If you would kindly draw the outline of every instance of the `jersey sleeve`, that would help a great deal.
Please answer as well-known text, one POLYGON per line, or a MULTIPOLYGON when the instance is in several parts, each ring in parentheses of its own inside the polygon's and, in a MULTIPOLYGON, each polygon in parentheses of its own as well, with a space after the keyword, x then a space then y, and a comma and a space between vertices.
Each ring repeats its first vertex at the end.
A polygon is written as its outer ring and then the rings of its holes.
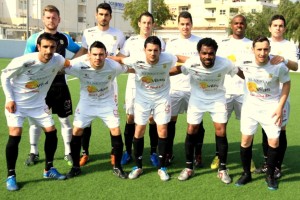
POLYGON ((33 53, 31 52, 36 52, 37 40, 37 38, 38 34, 33 34, 33 35, 29 37, 26 43, 25 50, 24 49, 24 54, 33 53))
POLYGON ((282 84, 283 83, 290 81, 289 71, 287 67, 284 66, 286 65, 280 65, 279 72, 279 76, 278 74, 279 80, 282 84))
POLYGON ((86 48, 84 49, 88 49, 87 41, 86 37, 87 31, 85 30, 83 34, 82 39, 81 47, 86 48))
POLYGON ((80 48, 80 45, 79 45, 73 41, 73 40, 70 35, 64 33, 64 34, 68 40, 68 44, 67 49, 68 50, 74 53, 78 52, 80 48))

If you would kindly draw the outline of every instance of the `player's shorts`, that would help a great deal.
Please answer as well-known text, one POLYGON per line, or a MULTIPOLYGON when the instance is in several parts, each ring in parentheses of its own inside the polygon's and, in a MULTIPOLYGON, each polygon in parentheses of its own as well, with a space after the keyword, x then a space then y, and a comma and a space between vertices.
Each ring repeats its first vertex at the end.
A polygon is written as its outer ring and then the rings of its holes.
POLYGON ((193 98, 191 95, 189 102, 187 113, 187 123, 192 124, 200 124, 203 118, 203 116, 205 112, 209 112, 213 121, 213 122, 220 123, 226 123, 227 121, 226 98, 218 99, 209 102, 205 101, 205 102, 200 99, 196 98, 193 98))
POLYGON ((72 105, 71 96, 67 85, 52 85, 49 90, 46 97, 46 103, 52 111, 53 114, 57 114, 59 117, 64 118, 69 117, 67 116, 72 115, 72 105))
POLYGON ((79 101, 74 115, 74 119, 73 124, 75 127, 82 128, 88 127, 95 118, 100 118, 105 124, 108 128, 114 128, 119 127, 120 123, 118 109, 114 101, 107 101, 98 105, 93 105, 89 104, 85 101, 79 101))
POLYGON ((151 114, 153 115, 153 118, 157 125, 161 125, 169 123, 171 118, 171 110, 170 99, 168 96, 157 101, 150 101, 152 102, 135 99, 135 108, 134 106, 135 111, 135 115, 134 119, 136 124, 141 125, 146 125, 148 121, 151 114))
POLYGON ((25 119, 27 116, 29 119, 30 125, 35 124, 38 126, 48 128, 46 127, 50 127, 54 125, 54 121, 52 117, 52 114, 47 105, 45 104, 44 106, 33 108, 20 108, 17 104, 17 109, 15 113, 9 113, 5 108, 5 113, 7 121, 7 126, 10 127, 22 127, 25 119))
POLYGON ((135 83, 135 74, 129 73, 127 81, 125 97, 125 106, 126 114, 134 115, 134 104, 136 92, 135 83))
POLYGON ((287 125, 289 119, 290 111, 290 103, 289 99, 288 99, 285 104, 283 110, 283 114, 282 123, 281 127, 283 127, 287 125))
POLYGON ((268 138, 278 138, 280 133, 281 127, 276 125, 275 124, 275 118, 271 118, 275 110, 278 105, 277 103, 271 104, 267 104, 263 106, 255 106, 244 103, 243 108, 242 106, 241 121, 241 133, 245 135, 254 135, 257 131, 258 124, 260 124, 265 131, 268 138))
POLYGON ((241 116, 241 112, 243 99, 243 95, 239 95, 231 94, 230 95, 226 95, 227 108, 228 116, 228 120, 229 120, 233 111, 234 111, 235 115, 237 120, 240 120, 241 116))
POLYGON ((181 114, 187 111, 189 99, 190 97, 190 91, 189 91, 172 90, 170 91, 171 105, 171 116, 176 116, 179 114, 181 114))

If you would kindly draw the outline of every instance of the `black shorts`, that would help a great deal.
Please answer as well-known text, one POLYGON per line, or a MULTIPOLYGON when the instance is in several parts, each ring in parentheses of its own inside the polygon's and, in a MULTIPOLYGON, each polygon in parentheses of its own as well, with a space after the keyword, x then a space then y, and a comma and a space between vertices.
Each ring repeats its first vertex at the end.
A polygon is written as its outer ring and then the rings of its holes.
POLYGON ((51 110, 52 108, 52 113, 55 114, 57 114, 59 117, 64 118, 70 115, 72 115, 72 105, 71 96, 67 85, 52 85, 49 90, 46 97, 46 103, 51 110))

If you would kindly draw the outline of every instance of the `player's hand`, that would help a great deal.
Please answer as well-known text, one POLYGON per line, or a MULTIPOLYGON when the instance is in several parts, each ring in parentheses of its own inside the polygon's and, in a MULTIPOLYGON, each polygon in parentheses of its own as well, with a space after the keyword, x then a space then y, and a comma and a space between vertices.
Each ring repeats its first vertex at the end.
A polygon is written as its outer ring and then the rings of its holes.
POLYGON ((270 61, 271 64, 274 65, 278 64, 282 62, 284 62, 284 57, 276 55, 276 56, 273 57, 270 61))
POLYGON ((5 108, 9 111, 7 112, 14 113, 16 112, 16 103, 13 101, 9 101, 11 102, 6 103, 5 108))
POLYGON ((282 109, 278 108, 277 108, 275 112, 273 113, 272 118, 274 118, 275 124, 277 126, 281 126, 282 124, 282 116, 283 118, 282 113, 282 109))

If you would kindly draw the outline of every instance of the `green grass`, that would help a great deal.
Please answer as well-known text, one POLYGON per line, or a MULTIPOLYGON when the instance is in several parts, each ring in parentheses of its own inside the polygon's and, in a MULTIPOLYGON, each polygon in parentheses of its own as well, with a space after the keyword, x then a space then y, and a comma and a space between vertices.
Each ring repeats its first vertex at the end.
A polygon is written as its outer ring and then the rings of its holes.
MULTIPOLYGON (((203 149, 204 168, 197 170, 195 176, 187 181, 181 182, 176 179, 181 170, 185 167, 184 144, 186 132, 186 115, 180 115, 177 123, 174 150, 175 157, 174 164, 168 168, 172 180, 166 182, 161 182, 157 174, 157 170, 150 165, 149 158, 149 138, 147 132, 145 136, 144 165, 144 174, 136 180, 121 180, 112 174, 110 162, 110 142, 109 131, 98 118, 93 123, 93 127, 90 147, 91 161, 82 168, 83 172, 81 176, 65 181, 45 180, 42 176, 44 165, 44 158, 43 147, 44 135, 42 135, 39 147, 41 162, 31 167, 24 166, 24 162, 29 151, 28 122, 24 123, 23 135, 19 147, 19 155, 16 168, 18 182, 21 188, 19 192, 8 192, 5 185, 6 173, 5 148, 8 134, 4 112, 4 96, 1 88, 0 93, 0 153, 0 178, 1 182, 0 189, 0 199, 98 199, 223 199, 295 199, 299 197, 300 170, 299 146, 300 136, 299 132, 300 128, 299 117, 300 110, 299 103, 300 74, 291 73, 292 84, 291 95, 291 111, 290 120, 287 128, 288 146, 284 162, 283 171, 284 176, 280 179, 279 190, 275 191, 269 191, 264 180, 264 175, 253 175, 253 181, 245 186, 237 187, 233 184, 239 177, 242 170, 239 154, 240 139, 239 122, 233 116, 230 120, 227 128, 229 145, 228 164, 229 172, 234 182, 225 186, 216 176, 217 172, 210 169, 210 163, 214 155, 215 146, 213 126, 209 115, 205 115, 204 122, 206 132, 203 149)), ((61 173, 67 173, 70 168, 63 159, 63 145, 59 123, 57 123, 59 141, 54 163, 61 173)), ((118 78, 119 90, 119 108, 121 119, 121 128, 123 132, 125 122, 125 115, 123 107, 124 97, 127 75, 122 75, 118 78)), ((257 166, 261 164, 262 160, 261 135, 260 130, 256 135, 253 148, 253 158, 257 166)), ((77 79, 68 83, 72 96, 74 110, 78 101, 79 95, 79 84, 77 79)), ((0 59, 0 69, 4 68, 10 59, 0 59)), ((132 163, 123 168, 128 172, 134 164, 132 163)))

